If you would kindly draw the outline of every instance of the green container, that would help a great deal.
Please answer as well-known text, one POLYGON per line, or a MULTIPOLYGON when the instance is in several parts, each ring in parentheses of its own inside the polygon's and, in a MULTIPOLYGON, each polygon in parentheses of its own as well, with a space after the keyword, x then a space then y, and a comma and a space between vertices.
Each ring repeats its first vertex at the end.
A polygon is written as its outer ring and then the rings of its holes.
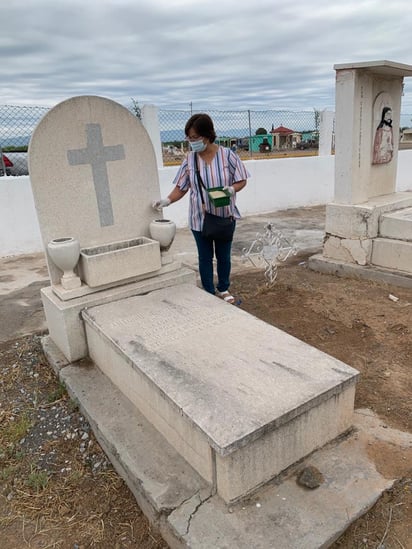
POLYGON ((210 201, 212 202, 215 207, 219 207, 228 206, 230 203, 230 199, 231 195, 227 190, 223 190, 223 187, 215 187, 213 188, 207 189, 210 201))

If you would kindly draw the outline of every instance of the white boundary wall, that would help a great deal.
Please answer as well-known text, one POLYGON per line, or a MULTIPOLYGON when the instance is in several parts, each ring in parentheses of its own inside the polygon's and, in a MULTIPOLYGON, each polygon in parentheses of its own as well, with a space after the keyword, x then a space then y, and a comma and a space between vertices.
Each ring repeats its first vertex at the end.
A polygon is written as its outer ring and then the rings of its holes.
MULTIPOLYGON (((307 157, 264 160, 252 160, 244 162, 251 176, 246 187, 238 196, 237 202, 242 215, 246 216, 305 206, 325 204, 333 201, 334 191, 334 156, 314 156, 307 157)), ((31 188, 29 176, 20 177, 0 177, 0 257, 41 252, 43 248, 31 188)), ((398 160, 397 191, 412 190, 412 150, 399 151, 398 160)), ((187 226, 188 197, 184 197, 181 201, 172 205, 164 210, 164 217, 172 219, 180 228, 187 226)), ((178 166, 159 168, 159 177, 161 196, 166 197, 172 189, 172 182, 178 166)))
MULTIPOLYGON (((244 162, 250 174, 247 186, 237 195, 237 204, 243 216, 311 205, 324 204, 332 200, 334 184, 334 156, 322 157, 309 157, 291 158, 267 160, 252 160, 244 162)), ((178 227, 187 226, 188 197, 184 197, 182 200, 164 209, 164 216, 175 221, 178 227)), ((177 170, 176 166, 161 169, 159 175, 162 198, 167 196, 172 189, 173 178, 177 170)))

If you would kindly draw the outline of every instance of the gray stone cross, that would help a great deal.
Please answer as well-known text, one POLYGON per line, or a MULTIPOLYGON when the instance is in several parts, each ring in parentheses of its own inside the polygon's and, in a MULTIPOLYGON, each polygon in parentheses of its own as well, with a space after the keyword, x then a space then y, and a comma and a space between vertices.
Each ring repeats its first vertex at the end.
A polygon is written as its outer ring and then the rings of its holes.
POLYGON ((109 226, 114 224, 114 220, 110 190, 106 162, 125 159, 124 145, 104 146, 100 124, 86 124, 87 147, 83 149, 69 150, 67 152, 68 161, 71 166, 86 164, 90 164, 92 168, 92 173, 98 208, 101 226, 109 226))

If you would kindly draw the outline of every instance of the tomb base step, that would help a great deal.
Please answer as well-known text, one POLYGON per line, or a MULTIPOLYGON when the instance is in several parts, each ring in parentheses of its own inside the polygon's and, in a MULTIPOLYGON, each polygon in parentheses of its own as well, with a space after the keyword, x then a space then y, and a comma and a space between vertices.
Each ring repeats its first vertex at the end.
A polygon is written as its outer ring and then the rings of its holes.
POLYGON ((315 254, 308 259, 308 266, 311 270, 345 278, 356 278, 378 282, 406 288, 412 288, 412 274, 398 271, 397 272, 390 268, 379 267, 370 264, 366 265, 360 265, 352 263, 346 263, 338 260, 325 257, 321 254, 315 254))
POLYGON ((412 207, 405 208, 392 212, 380 215, 379 233, 382 238, 388 238, 392 239, 412 242, 412 207))
POLYGON ((228 504, 251 493, 291 465, 349 429, 352 424, 355 387, 358 372, 341 362, 192 285, 184 284, 171 288, 90 308, 82 313, 85 323, 89 353, 93 361, 146 418, 228 504))
POLYGON ((390 269, 408 274, 412 274, 412 241, 408 242, 403 240, 399 240, 387 238, 374 238, 372 248, 371 263, 376 266, 390 269))
POLYGON ((253 498, 228 508, 217 495, 212 495, 208 485, 165 440, 128 400, 90 360, 70 365, 48 335, 42 341, 48 360, 90 424, 95 435, 117 471, 126 482, 143 512, 159 531, 172 549, 209 549, 213 547, 235 547, 239 549, 272 549, 279 546, 279 539, 283 548, 316 549, 329 546, 355 520, 369 509, 384 491, 392 486, 393 480, 382 478, 369 456, 370 447, 383 435, 393 442, 393 431, 367 411, 356 412, 354 416, 355 430, 353 435, 316 451, 295 470, 290 470, 287 476, 259 491, 253 498), (316 466, 322 473, 326 481, 313 491, 297 485, 295 474, 306 465, 316 466))

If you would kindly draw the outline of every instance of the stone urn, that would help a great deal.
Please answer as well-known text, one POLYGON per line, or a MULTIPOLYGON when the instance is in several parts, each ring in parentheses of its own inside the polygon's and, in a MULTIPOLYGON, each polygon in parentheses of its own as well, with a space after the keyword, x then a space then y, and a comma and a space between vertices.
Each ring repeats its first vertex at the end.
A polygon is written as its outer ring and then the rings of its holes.
POLYGON ((173 242, 176 232, 176 225, 173 221, 165 219, 157 219, 152 221, 149 225, 149 231, 152 239, 159 241, 160 247, 162 264, 167 264, 172 262, 173 258, 171 254, 169 254, 169 250, 173 242))
POLYGON ((56 238, 49 242, 47 246, 49 256, 53 262, 63 273, 61 280, 61 284, 64 289, 68 290, 80 287, 81 285, 81 279, 75 274, 74 269, 79 261, 80 253, 80 245, 78 240, 72 237, 56 238))

